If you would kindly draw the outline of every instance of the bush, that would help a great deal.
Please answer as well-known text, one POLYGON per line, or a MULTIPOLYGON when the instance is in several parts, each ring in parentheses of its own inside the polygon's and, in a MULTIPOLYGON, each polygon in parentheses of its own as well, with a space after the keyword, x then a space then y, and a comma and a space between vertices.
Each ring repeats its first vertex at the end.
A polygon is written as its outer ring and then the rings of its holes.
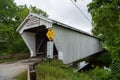
POLYGON ((109 80, 111 72, 108 71, 98 67, 98 65, 96 68, 88 72, 88 74, 92 80, 109 80))
POLYGON ((81 71, 79 80, 110 80, 110 78, 111 72, 108 71, 98 67, 97 65, 97 67, 87 72, 82 72, 81 71))
POLYGON ((111 74, 112 80, 120 80, 120 61, 114 61, 116 62, 112 63, 110 67, 112 71, 112 76, 111 74))

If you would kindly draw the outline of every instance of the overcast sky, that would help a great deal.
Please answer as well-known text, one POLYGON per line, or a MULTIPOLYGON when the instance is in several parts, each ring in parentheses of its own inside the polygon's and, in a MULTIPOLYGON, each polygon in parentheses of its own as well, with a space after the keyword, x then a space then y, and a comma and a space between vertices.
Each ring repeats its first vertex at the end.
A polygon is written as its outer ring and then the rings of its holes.
MULTIPOLYGON (((71 26, 82 30, 90 33, 91 29, 91 24, 79 11, 73 4, 71 1, 72 0, 16 0, 14 1, 18 4, 16 5, 21 5, 26 4, 28 7, 31 3, 31 5, 36 6, 36 7, 41 9, 46 12, 47 12, 47 13, 49 16, 49 18, 53 19, 66 24, 71 26)), ((89 13, 88 12, 87 8, 87 4, 91 2, 91 0, 78 0, 78 2, 76 3, 78 6, 91 21, 91 17, 89 13)))

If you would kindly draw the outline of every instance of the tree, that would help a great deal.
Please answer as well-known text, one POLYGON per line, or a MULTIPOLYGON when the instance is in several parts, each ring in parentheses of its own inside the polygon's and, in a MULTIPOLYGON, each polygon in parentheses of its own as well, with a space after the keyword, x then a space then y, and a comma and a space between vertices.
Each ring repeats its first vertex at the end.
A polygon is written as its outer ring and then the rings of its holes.
POLYGON ((48 14, 40 9, 35 7, 35 6, 30 5, 30 8, 29 8, 31 12, 36 13, 43 16, 48 17, 48 14))
POLYGON ((29 14, 30 10, 31 10, 31 12, 34 12, 40 14, 44 16, 48 16, 46 12, 45 12, 40 9, 33 6, 31 6, 31 9, 28 8, 27 7, 26 5, 17 6, 15 2, 13 1, 15 0, 0 0, 0 56, 1 54, 5 55, 6 52, 6 54, 17 53, 25 53, 27 50, 27 48, 20 36, 16 31, 16 29, 27 15, 29 14))
POLYGON ((16 4, 12 1, 14 0, 8 0, 10 1, 6 0, 0 0, 0 23, 9 24, 7 23, 12 23, 13 22, 13 18, 16 16, 14 15, 16 12, 16 4))
POLYGON ((9 43, 10 45, 11 43, 13 38, 11 37, 13 37, 12 33, 13 35, 13 28, 10 26, 14 26, 13 22, 14 24, 15 20, 14 22, 16 11, 17 13, 16 4, 12 1, 14 0, 8 0, 10 1, 6 0, 0 0, 0 49, 1 47, 3 48, 1 49, 0 50, 0 52, 5 52, 6 51, 7 53, 7 47, 9 46, 10 47, 9 43))
MULTIPOLYGON (((103 40, 105 49, 107 49, 111 54, 113 60, 112 63, 112 68, 111 66, 113 74, 117 75, 120 74, 120 69, 119 70, 120 64, 120 0, 92 0, 92 1, 88 6, 88 10, 91 14, 92 18, 93 30, 92 29, 93 34, 103 40)), ((116 77, 120 78, 120 75, 116 77)))

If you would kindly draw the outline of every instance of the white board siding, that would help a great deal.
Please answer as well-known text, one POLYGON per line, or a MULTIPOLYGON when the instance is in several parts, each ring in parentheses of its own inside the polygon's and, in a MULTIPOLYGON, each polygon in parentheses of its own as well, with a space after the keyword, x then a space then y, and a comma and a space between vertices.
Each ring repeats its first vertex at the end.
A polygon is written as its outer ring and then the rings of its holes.
POLYGON ((55 35, 55 39, 57 39, 60 46, 62 50, 63 54, 63 62, 66 64, 70 63, 75 61, 86 57, 98 52, 102 50, 102 48, 101 44, 99 40, 90 36, 83 34, 79 32, 75 31, 62 27, 54 25, 53 28, 54 29, 56 34, 55 35))
POLYGON ((30 51, 30 56, 32 57, 36 56, 36 48, 35 50, 36 47, 35 42, 36 44, 35 40, 36 42, 35 33, 27 32, 24 31, 21 35, 27 46, 30 51))
POLYGON ((20 34, 24 32, 22 31, 33 28, 44 25, 47 27, 45 28, 49 28, 52 27, 52 22, 49 22, 43 19, 39 19, 35 17, 30 18, 32 17, 30 17, 19 31, 20 34), (33 20, 33 18, 34 18, 34 19, 33 20))
POLYGON ((58 58, 59 60, 63 60, 63 51, 58 42, 57 38, 54 38, 53 41, 58 52, 58 58))

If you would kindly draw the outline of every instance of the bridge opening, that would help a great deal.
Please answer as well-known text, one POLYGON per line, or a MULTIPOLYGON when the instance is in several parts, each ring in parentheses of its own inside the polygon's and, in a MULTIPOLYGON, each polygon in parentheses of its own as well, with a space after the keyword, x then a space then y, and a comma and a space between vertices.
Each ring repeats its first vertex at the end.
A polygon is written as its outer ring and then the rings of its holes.
MULTIPOLYGON (((45 58, 47 57, 47 41, 49 41, 46 35, 46 34, 48 30, 46 27, 47 26, 42 25, 42 26, 32 28, 24 30, 27 32, 35 33, 35 39, 36 43, 35 41, 36 49, 35 47, 36 51, 36 57, 45 58)), ((53 54, 54 58, 57 58, 58 60, 58 52, 54 43, 53 50, 53 54)))

